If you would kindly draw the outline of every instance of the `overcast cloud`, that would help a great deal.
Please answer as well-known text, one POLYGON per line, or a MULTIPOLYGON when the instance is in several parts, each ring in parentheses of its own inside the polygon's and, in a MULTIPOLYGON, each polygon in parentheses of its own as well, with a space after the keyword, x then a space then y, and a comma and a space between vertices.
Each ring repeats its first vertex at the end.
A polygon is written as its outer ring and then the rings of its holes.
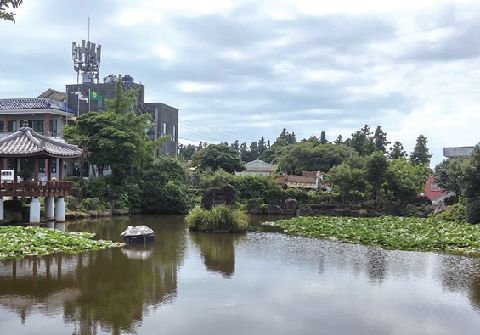
POLYGON ((387 132, 389 141, 401 141, 408 152, 412 151, 418 134, 427 135, 433 165, 442 160, 442 147, 473 145, 480 141, 478 133, 480 97, 480 3, 465 1, 351 1, 319 2, 302 0, 228 1, 198 0, 159 1, 89 0, 79 2, 55 0, 26 0, 16 12, 16 24, 1 20, 0 77, 0 98, 35 97, 49 88, 64 90, 64 85, 76 83, 70 44, 87 38, 88 15, 91 19, 90 40, 102 45, 101 78, 109 74, 129 74, 145 86, 145 102, 161 102, 179 108, 179 134, 185 144, 188 139, 212 143, 240 141, 249 144, 263 137, 273 142, 284 128, 296 134, 298 140, 326 131, 327 139, 333 141, 340 133, 344 139, 367 123, 374 130, 378 124, 387 132))

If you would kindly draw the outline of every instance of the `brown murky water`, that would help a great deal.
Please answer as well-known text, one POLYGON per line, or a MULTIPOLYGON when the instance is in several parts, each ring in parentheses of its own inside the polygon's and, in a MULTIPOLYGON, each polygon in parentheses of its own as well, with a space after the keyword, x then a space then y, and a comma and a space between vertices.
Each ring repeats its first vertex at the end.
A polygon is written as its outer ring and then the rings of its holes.
POLYGON ((146 224, 156 230, 156 243, 152 246, 129 247, 75 255, 55 255, 47 257, 0 261, 0 333, 6 334, 318 334, 480 334, 480 259, 443 254, 397 251, 297 237, 288 236, 271 228, 264 228, 242 235, 190 233, 181 216, 145 216, 73 223, 67 223, 66 231, 96 231, 98 238, 120 240, 120 233, 129 225, 146 224))

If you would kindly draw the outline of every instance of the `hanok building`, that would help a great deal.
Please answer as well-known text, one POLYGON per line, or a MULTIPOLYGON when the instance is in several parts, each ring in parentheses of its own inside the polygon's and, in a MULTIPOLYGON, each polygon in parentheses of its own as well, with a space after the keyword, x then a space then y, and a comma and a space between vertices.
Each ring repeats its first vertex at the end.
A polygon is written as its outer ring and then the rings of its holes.
POLYGON ((48 219, 54 219, 60 221, 65 221, 65 204, 64 197, 69 196, 74 182, 63 181, 63 168, 65 159, 72 159, 80 157, 84 152, 76 146, 63 143, 37 133, 27 126, 27 121, 24 126, 9 136, 0 139, 0 159, 5 160, 11 160, 13 165, 14 176, 13 180, 6 180, 2 181, 2 187, 0 190, 0 219, 3 219, 3 197, 16 197, 31 198, 30 207, 30 223, 36 223, 40 222, 40 206, 39 197, 45 197, 45 214, 48 219), (33 163, 33 180, 29 181, 18 181, 18 163, 23 160, 27 160, 33 163), (47 170, 45 179, 41 180, 39 172, 41 162, 46 166, 52 166, 51 161, 58 161, 60 168, 58 172, 58 181, 53 178, 51 170, 47 170), (56 204, 54 207, 54 198, 56 198, 56 204))
MULTIPOLYGON (((64 126, 75 118, 76 112, 66 107, 65 103, 55 99, 61 99, 66 96, 60 92, 49 89, 49 91, 45 92, 38 98, 12 99, 0 99, 0 139, 9 136, 18 131, 25 121, 28 123, 28 127, 38 134, 48 138, 59 143, 65 143, 61 136, 61 131, 64 126), (42 96, 49 96, 48 98, 42 96)), ((59 179, 60 175, 67 176, 73 174, 74 166, 72 162, 61 165, 58 159, 50 159, 50 169, 45 169, 45 160, 39 162, 38 172, 42 178, 50 175, 59 179)), ((16 163, 19 170, 34 170, 33 160, 22 157, 17 157, 15 161, 12 157, 6 157, 0 164, 2 170, 13 170, 16 163)))

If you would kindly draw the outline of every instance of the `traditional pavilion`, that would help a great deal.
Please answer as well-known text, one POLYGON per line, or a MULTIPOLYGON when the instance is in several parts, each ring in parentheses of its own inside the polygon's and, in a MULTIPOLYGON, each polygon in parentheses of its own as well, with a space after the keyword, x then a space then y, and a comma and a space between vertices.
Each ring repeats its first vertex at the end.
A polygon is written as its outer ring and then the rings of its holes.
POLYGON ((45 214, 48 220, 65 221, 65 202, 64 197, 69 196, 74 182, 63 181, 63 169, 59 169, 59 181, 51 180, 51 169, 46 169, 46 181, 40 181, 38 176, 39 168, 39 161, 44 159, 46 167, 50 166, 50 160, 54 159, 58 159, 61 167, 65 159, 71 159, 80 157, 84 152, 76 146, 60 142, 48 137, 43 136, 33 131, 26 122, 23 127, 11 135, 0 139, 0 159, 13 159, 14 180, 2 180, 2 187, 0 190, 0 220, 4 219, 3 202, 3 197, 17 196, 18 197, 31 198, 30 207, 30 223, 40 223, 40 204, 39 197, 45 197, 45 214), (18 159, 32 159, 34 162, 34 172, 32 181, 18 181, 18 159))

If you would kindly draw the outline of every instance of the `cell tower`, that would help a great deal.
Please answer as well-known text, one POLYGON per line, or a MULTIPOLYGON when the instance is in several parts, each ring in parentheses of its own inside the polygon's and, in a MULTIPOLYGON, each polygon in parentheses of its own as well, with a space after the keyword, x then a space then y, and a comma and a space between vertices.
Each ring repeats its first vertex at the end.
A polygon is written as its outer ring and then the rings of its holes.
POLYGON ((101 46, 89 41, 90 22, 90 18, 88 18, 88 41, 82 40, 82 43, 77 46, 76 42, 72 42, 72 58, 74 62, 74 69, 77 73, 77 85, 79 82, 79 76, 82 75, 82 83, 98 83, 99 79, 99 70, 100 62, 101 46))

